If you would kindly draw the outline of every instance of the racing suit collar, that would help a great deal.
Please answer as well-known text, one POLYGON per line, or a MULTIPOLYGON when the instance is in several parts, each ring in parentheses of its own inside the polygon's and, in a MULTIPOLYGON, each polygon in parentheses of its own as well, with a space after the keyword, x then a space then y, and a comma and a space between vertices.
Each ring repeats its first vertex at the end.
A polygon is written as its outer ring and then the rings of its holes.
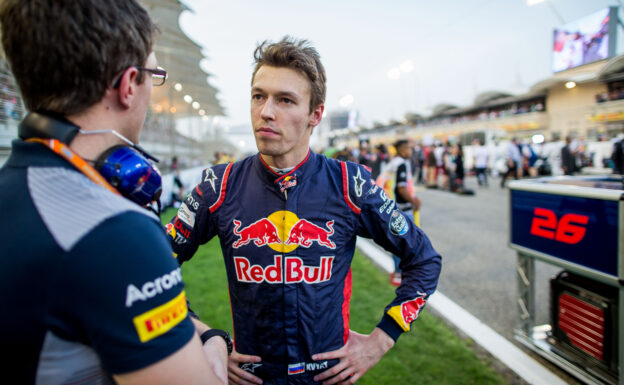
POLYGON ((264 161, 259 152, 256 156, 255 163, 256 168, 261 176, 268 184, 274 185, 282 192, 290 182, 290 188, 294 187, 297 183, 301 183, 316 171, 314 165, 317 161, 318 155, 309 150, 307 155, 303 161, 302 161, 289 172, 287 174, 281 175, 277 173, 264 161))

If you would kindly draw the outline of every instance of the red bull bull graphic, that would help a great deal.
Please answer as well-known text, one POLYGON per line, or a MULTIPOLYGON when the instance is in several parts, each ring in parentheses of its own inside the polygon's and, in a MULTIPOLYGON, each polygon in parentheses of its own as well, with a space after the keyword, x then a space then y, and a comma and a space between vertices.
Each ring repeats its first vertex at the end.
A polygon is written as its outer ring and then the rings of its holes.
POLYGON ((233 222, 235 226, 234 233, 241 238, 232 244, 232 248, 238 248, 253 241, 256 246, 261 246, 271 244, 281 244, 281 240, 279 237, 277 228, 268 218, 263 218, 240 230, 241 222, 234 219, 233 222))
POLYGON ((336 244, 329 239, 334 233, 333 227, 334 221, 329 221, 324 225, 330 230, 327 230, 310 222, 305 219, 301 219, 291 228, 288 238, 284 243, 287 245, 296 244, 309 249, 313 242, 317 242, 319 244, 335 250, 336 244))
POLYGON ((273 284, 288 283, 286 284, 303 282, 311 284, 329 281, 331 278, 331 273, 334 257, 321 257, 320 266, 308 266, 303 264, 303 259, 296 257, 284 257, 277 254, 274 258, 274 263, 265 267, 258 265, 251 265, 251 262, 246 257, 234 257, 237 280, 241 282, 256 283, 260 283, 265 282, 273 284))
POLYGON ((405 332, 409 331, 411 323, 418 318, 419 313, 424 306, 426 302, 425 298, 425 294, 422 295, 424 296, 415 298, 415 299, 403 302, 401 305, 394 306, 387 311, 387 314, 390 315, 405 332))
POLYGON ((266 218, 260 219, 248 226, 241 229, 242 222, 238 220, 233 220, 234 226, 234 234, 239 237, 231 246, 236 249, 251 242, 258 247, 266 245, 279 252, 286 253, 294 250, 299 246, 307 248, 311 247, 315 241, 319 245, 333 250, 337 247, 330 237, 335 233, 333 227, 334 221, 332 220, 325 222, 324 226, 317 225, 306 219, 299 219, 294 213, 287 211, 279 211, 273 213, 266 218))
MULTIPOLYGON (((245 245, 252 244, 258 247, 267 246, 280 253, 288 253, 300 246, 307 248, 311 247, 315 242, 319 245, 333 250, 337 245, 330 239, 334 232, 334 220, 327 221, 324 226, 319 226, 306 219, 299 219, 294 213, 287 211, 279 211, 273 213, 266 218, 259 219, 250 225, 241 229, 241 221, 233 220, 234 226, 233 232, 239 238, 231 245, 235 249, 245 245)), ((331 278, 334 256, 320 256, 315 265, 306 265, 301 258, 294 256, 286 256, 279 254, 274 256, 272 264, 265 266, 254 264, 251 259, 240 255, 233 258, 236 275, 239 282, 258 283, 307 283, 311 284, 329 281, 331 278)))

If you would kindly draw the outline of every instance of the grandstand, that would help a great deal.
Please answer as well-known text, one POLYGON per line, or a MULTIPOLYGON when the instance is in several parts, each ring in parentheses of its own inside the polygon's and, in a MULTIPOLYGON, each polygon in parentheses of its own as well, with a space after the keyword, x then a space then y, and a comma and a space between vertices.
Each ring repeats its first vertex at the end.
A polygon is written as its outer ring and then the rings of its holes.
MULTIPOLYGON (((209 141, 205 140, 205 121, 215 116, 224 116, 224 111, 216 95, 218 91, 208 81, 210 75, 200 68, 199 63, 204 57, 201 46, 190 39, 180 28, 179 19, 181 12, 193 11, 179 0, 140 0, 160 29, 154 48, 160 66, 168 71, 168 81, 161 87, 154 87, 151 108, 146 119, 140 140, 142 146, 161 159, 160 168, 166 171, 173 156, 178 156, 182 167, 208 163, 218 149, 233 152, 235 148, 222 136, 211 136, 209 141), (182 122, 191 128, 192 137, 180 134, 175 127, 182 122)), ((14 81, 0 47, 0 165, 4 164, 10 152, 10 142, 17 137, 17 126, 25 113, 25 109, 14 81)))
POLYGON ((503 140, 515 137, 528 139, 537 134, 542 134, 549 141, 559 140, 569 135, 585 138, 590 141, 603 141, 614 137, 624 129, 624 54, 608 60, 603 60, 560 72, 531 86, 526 94, 516 95, 495 91, 483 92, 476 97, 472 105, 460 107, 442 103, 436 106, 430 116, 413 115, 401 123, 366 129, 346 130, 335 130, 325 133, 335 146, 356 145, 362 139, 369 139, 372 144, 391 143, 399 136, 420 140, 425 139, 440 140, 465 138, 464 144, 469 144, 471 138, 490 133, 499 133, 496 137, 503 140))
POLYGON ((24 108, 20 96, 9 68, 5 60, 0 55, 0 166, 7 159, 10 151, 10 143, 17 135, 17 125, 24 113, 24 108))

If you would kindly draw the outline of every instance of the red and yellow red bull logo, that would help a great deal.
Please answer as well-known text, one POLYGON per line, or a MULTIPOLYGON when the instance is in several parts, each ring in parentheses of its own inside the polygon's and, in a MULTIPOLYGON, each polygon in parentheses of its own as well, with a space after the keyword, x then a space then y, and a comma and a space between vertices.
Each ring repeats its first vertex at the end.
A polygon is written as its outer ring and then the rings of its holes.
POLYGON ((317 225, 305 219, 300 219, 293 213, 289 211, 278 211, 265 218, 260 219, 242 228, 241 221, 234 219, 234 233, 238 238, 231 246, 236 249, 251 243, 259 247, 267 245, 277 252, 291 252, 299 246, 306 248, 311 247, 314 242, 327 248, 332 249, 336 248, 335 243, 330 239, 334 232, 333 226, 334 220, 328 221, 322 226, 317 225))
POLYGON ((418 297, 412 300, 406 301, 399 305, 394 306, 387 311, 387 314, 391 316, 404 331, 406 332, 410 330, 411 322, 417 319, 419 314, 421 310, 425 305, 426 301, 423 294, 423 297, 418 297))
MULTIPOLYGON (((332 250, 337 247, 330 237, 334 234, 334 220, 328 221, 323 225, 317 225, 308 220, 299 218, 293 213, 289 211, 279 211, 260 219, 244 227, 241 221, 233 219, 234 227, 233 231, 237 238, 232 244, 234 250, 246 245, 254 245, 258 247, 267 246, 280 253, 288 253, 300 246, 308 248, 316 244, 332 250)), ((239 282, 259 283, 263 282, 272 283, 318 283, 330 280, 334 256, 322 256, 317 266, 306 266, 301 258, 293 256, 274 255, 273 264, 266 266, 254 264, 246 257, 238 256, 234 257, 234 262, 237 278, 239 282)))
POLYGON ((176 231, 173 224, 172 223, 168 223, 166 226, 166 233, 172 237, 175 238, 176 235, 176 231))
POLYGON ((249 260, 244 257, 234 257, 237 278, 239 282, 259 283, 264 282, 277 284, 278 283, 297 283, 301 282, 310 283, 317 283, 329 281, 331 277, 331 273, 334 257, 321 257, 321 261, 319 266, 308 266, 304 265, 302 259, 298 257, 284 257, 280 255, 275 255, 273 264, 265 267, 258 265, 251 265, 249 260))

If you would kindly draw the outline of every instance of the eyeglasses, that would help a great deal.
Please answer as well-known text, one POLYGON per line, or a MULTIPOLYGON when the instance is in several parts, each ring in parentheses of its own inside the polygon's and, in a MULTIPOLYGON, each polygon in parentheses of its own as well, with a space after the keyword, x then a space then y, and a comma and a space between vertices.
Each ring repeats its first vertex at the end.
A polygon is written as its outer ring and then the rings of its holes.
MULTIPOLYGON (((164 84, 167 78, 167 71, 160 67, 155 68, 149 68, 134 66, 137 70, 147 72, 151 74, 152 86, 160 86, 164 84)), ((123 77, 123 72, 119 77, 113 84, 114 90, 120 86, 122 77, 123 77)))

